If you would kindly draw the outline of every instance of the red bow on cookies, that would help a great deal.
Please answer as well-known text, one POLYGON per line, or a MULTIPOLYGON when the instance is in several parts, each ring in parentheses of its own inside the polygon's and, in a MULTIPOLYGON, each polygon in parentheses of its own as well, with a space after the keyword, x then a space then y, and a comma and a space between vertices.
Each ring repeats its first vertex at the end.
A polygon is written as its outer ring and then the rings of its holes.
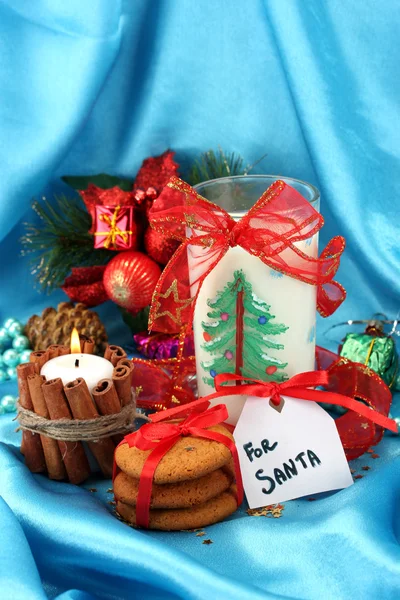
MULTIPOLYGON (((237 451, 234 442, 223 434, 207 429, 224 422, 228 416, 226 406, 222 404, 209 408, 210 403, 206 400, 197 400, 188 404, 150 415, 151 422, 144 425, 137 431, 126 436, 120 445, 126 443, 131 447, 136 447, 141 450, 152 450, 147 458, 140 476, 136 510, 136 525, 147 529, 149 525, 149 513, 154 473, 163 456, 172 448, 181 437, 189 436, 208 439, 224 444, 229 450, 234 461, 237 492, 237 502, 239 507, 243 500, 243 488, 237 451), (180 423, 174 421, 184 418, 180 423)), ((116 475, 116 464, 114 461, 114 468, 113 481, 116 475)))

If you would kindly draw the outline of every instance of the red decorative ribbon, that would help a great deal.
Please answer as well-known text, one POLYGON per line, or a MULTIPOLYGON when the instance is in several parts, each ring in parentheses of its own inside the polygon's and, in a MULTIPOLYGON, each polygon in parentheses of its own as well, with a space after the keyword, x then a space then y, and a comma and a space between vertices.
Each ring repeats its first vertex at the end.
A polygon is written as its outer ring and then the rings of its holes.
POLYGON ((279 405, 282 395, 303 400, 327 403, 341 406, 350 410, 335 421, 348 460, 361 456, 370 446, 378 443, 383 435, 383 427, 397 433, 397 426, 395 421, 387 417, 392 398, 389 388, 374 372, 363 365, 345 360, 336 362, 327 370, 301 373, 282 383, 268 382, 257 380, 248 380, 238 385, 225 385, 230 382, 243 382, 243 377, 233 374, 219 374, 214 379, 216 391, 202 399, 207 400, 235 395, 270 397, 273 404, 279 405), (317 386, 324 386, 327 391, 309 389, 317 386), (361 403, 356 398, 363 400, 361 403))
POLYGON ((282 181, 276 181, 261 197, 246 215, 237 222, 223 209, 197 194, 193 188, 174 176, 155 201, 149 213, 150 224, 156 230, 182 242, 162 273, 154 294, 149 317, 149 326, 153 329, 170 333, 178 331, 183 326, 191 328, 195 304, 202 284, 207 275, 212 271, 230 247, 239 246, 272 268, 294 278, 317 287, 317 306, 321 316, 330 316, 345 299, 345 289, 333 280, 340 263, 340 258, 345 246, 344 238, 340 236, 334 237, 328 244, 319 258, 313 258, 301 251, 295 243, 308 239, 319 231, 323 225, 323 217, 294 189, 282 181), (189 284, 188 251, 192 278, 189 284))
MULTIPOLYGON (((135 447, 145 451, 151 450, 150 454, 146 460, 140 477, 136 509, 136 525, 148 529, 153 477, 157 466, 163 457, 176 443, 180 438, 190 436, 212 440, 224 444, 230 451, 234 460, 238 506, 243 502, 243 488, 237 451, 234 442, 224 435, 207 429, 225 421, 228 416, 226 406, 221 404, 210 408, 207 400, 201 399, 185 405, 150 415, 151 422, 144 425, 137 431, 126 436, 120 445, 126 443, 131 447, 135 447), (180 418, 184 420, 178 423, 170 422, 180 418)), ((114 462, 113 481, 117 472, 116 463, 114 462)))

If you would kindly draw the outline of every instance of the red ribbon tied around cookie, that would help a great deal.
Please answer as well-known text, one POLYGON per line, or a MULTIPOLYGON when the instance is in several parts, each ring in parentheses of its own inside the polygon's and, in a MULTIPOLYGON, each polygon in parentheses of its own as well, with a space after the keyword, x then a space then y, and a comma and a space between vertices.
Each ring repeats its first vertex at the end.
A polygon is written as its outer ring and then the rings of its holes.
POLYGON ((344 288, 333 279, 340 264, 340 258, 345 246, 344 237, 338 236, 331 240, 318 258, 313 258, 299 249, 296 243, 310 238, 323 227, 323 217, 293 188, 282 181, 274 182, 244 217, 237 222, 222 208, 203 198, 191 186, 174 176, 155 201, 149 213, 150 224, 156 230, 182 242, 165 268, 155 289, 149 317, 150 329, 171 333, 176 332, 184 325, 190 330, 192 323, 195 304, 202 284, 207 276, 224 256, 230 247, 239 246, 252 255, 256 256, 269 267, 296 279, 317 287, 317 308, 322 316, 330 316, 344 300, 346 294, 344 288), (188 251, 189 255, 191 278, 189 283, 188 251))
MULTIPOLYGON (((222 404, 209 408, 210 403, 206 400, 197 400, 188 404, 150 415, 151 422, 144 425, 137 431, 126 436, 120 444, 128 443, 129 447, 136 447, 142 450, 151 450, 150 454, 146 460, 140 477, 136 509, 136 525, 147 529, 149 525, 149 514, 153 477, 158 464, 166 453, 183 437, 189 436, 208 439, 224 444, 230 451, 234 460, 238 506, 243 502, 243 486, 240 471, 239 461, 236 447, 233 441, 224 435, 207 429, 213 426, 224 422, 228 416, 226 406, 222 404), (184 418, 180 423, 170 422, 172 420, 184 418)), ((116 474, 116 466, 114 462, 114 479, 116 474)))

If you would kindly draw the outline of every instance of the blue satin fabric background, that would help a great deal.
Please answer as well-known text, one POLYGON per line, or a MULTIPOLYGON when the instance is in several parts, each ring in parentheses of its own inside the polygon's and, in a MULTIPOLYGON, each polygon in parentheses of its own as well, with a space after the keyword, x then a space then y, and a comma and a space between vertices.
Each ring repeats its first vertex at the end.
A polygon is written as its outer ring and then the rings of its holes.
MULTIPOLYGON (((334 234, 346 235, 347 247, 338 278, 348 289, 348 300, 329 321, 318 320, 319 344, 328 345, 324 333, 330 324, 349 318, 367 318, 379 310, 393 317, 400 307, 399 223, 399 4, 394 0, 378 3, 372 0, 268 0, 263 1, 119 0, 0 0, 0 258, 1 264, 0 321, 11 315, 23 319, 66 298, 60 291, 47 298, 34 290, 26 259, 18 257, 23 221, 32 219, 30 199, 66 190, 58 180, 61 175, 106 172, 126 176, 134 176, 144 158, 172 148, 183 165, 203 151, 218 146, 239 152, 249 164, 268 153, 255 172, 287 175, 309 181, 321 189, 321 208, 326 220, 321 243, 334 234)), ((109 481, 93 480, 79 488, 30 474, 22 462, 11 414, 0 417, 0 595, 7 600, 56 598, 64 600, 121 599, 233 599, 284 598, 331 599, 398 598, 400 594, 400 438, 387 436, 377 449, 380 459, 365 455, 350 466, 365 476, 348 489, 310 502, 305 499, 286 503, 282 519, 248 518, 244 507, 225 522, 205 529, 214 544, 207 546, 193 533, 137 532, 111 516, 109 481)), ((114 306, 106 304, 99 309, 114 343, 128 344, 131 339, 114 306)), ((15 384, 2 385, 1 393, 17 393, 15 384)), ((392 412, 400 416, 397 399, 392 412)))

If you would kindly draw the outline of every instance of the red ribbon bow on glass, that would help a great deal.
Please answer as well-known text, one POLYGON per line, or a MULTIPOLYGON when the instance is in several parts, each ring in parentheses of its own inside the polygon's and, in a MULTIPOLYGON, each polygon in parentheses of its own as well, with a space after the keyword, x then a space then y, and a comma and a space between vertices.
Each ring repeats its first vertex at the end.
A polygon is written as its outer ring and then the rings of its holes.
POLYGON ((273 404, 279 406, 282 396, 337 405, 351 410, 335 421, 348 461, 362 455, 371 445, 379 442, 383 434, 383 428, 397 433, 396 421, 387 417, 392 397, 389 389, 379 377, 366 366, 343 359, 336 362, 330 369, 303 373, 296 375, 282 383, 269 382, 246 379, 244 383, 236 385, 225 385, 230 382, 243 382, 243 377, 233 374, 219 374, 214 379, 216 391, 203 399, 208 400, 234 395, 240 395, 262 397, 270 397, 273 404), (326 391, 311 389, 318 386, 324 386, 326 391), (359 397, 363 402, 354 399, 359 397))
POLYGON ((333 280, 340 263, 340 258, 345 246, 344 238, 340 236, 334 237, 328 244, 319 258, 313 258, 303 252, 296 246, 296 242, 310 238, 323 227, 323 217, 293 188, 282 181, 276 181, 261 197, 246 215, 237 222, 223 209, 197 194, 193 188, 174 176, 162 191, 149 212, 150 225, 156 230, 182 242, 162 273, 154 294, 149 317, 149 327, 159 331, 176 332, 184 325, 191 329, 195 304, 203 281, 223 257, 230 247, 239 246, 275 270, 317 287, 317 306, 321 316, 330 316, 345 299, 345 289, 333 280), (194 275, 189 284, 188 257, 188 246, 190 251, 191 271, 194 275))
MULTIPOLYGON (((233 441, 221 433, 209 430, 208 428, 224 422, 228 416, 226 406, 221 404, 208 409, 210 403, 206 400, 197 400, 186 405, 150 415, 151 422, 144 425, 137 431, 126 436, 121 443, 147 451, 152 451, 146 460, 140 477, 136 509, 136 525, 148 529, 153 477, 158 464, 166 453, 183 437, 190 436, 203 438, 224 444, 230 451, 234 460, 238 506, 243 502, 243 486, 240 471, 239 461, 236 447, 233 441), (170 422, 180 418, 184 418, 180 423, 170 422)), ((113 479, 114 481, 117 471, 115 461, 113 479)))

